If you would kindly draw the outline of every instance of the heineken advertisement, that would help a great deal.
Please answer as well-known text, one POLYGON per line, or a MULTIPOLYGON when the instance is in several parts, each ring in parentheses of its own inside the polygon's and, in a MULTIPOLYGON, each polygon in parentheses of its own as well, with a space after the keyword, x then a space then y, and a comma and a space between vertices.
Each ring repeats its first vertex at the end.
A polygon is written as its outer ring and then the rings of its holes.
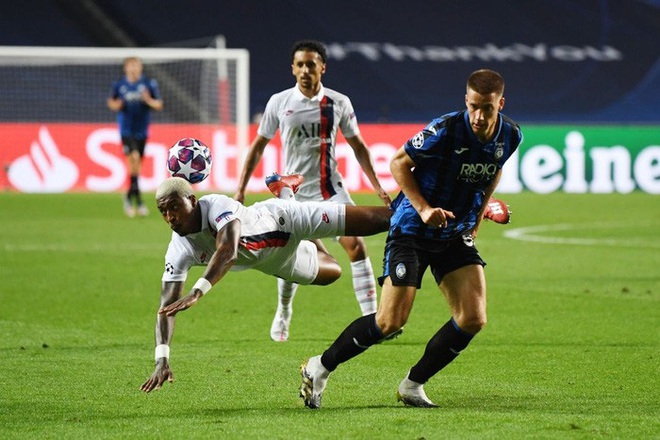
POLYGON ((504 173, 497 191, 503 193, 515 193, 527 190, 538 193, 561 191, 569 193, 627 193, 637 190, 655 194, 660 194, 660 126, 537 126, 523 125, 524 140, 517 154, 508 161, 504 168, 504 173))

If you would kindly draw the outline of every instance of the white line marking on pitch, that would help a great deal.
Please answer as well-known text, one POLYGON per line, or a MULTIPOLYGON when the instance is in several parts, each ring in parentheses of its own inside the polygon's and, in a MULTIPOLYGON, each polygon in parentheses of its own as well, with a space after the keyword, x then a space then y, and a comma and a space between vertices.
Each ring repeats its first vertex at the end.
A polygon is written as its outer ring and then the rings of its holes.
MULTIPOLYGON (((505 231, 504 237, 511 239, 525 241, 549 244, 563 244, 589 246, 607 246, 630 247, 660 248, 660 243, 647 240, 641 237, 633 237, 609 239, 607 238, 584 238, 562 237, 542 235, 541 234, 559 231, 576 231, 582 229, 606 229, 629 228, 629 225, 599 222, 601 223, 595 223, 575 224, 567 223, 548 225, 540 225, 513 229, 505 231)), ((633 229, 632 234, 636 233, 633 229)))

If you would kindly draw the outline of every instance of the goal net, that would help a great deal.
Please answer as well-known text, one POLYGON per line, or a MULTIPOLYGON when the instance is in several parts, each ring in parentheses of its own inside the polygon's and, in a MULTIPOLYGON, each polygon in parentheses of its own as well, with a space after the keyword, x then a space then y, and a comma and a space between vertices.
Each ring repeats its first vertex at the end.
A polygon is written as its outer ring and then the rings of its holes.
MULTIPOLYGON (((0 157, 8 178, 20 153, 30 157, 33 170, 41 179, 35 191, 52 192, 71 190, 114 191, 124 183, 115 168, 117 160, 123 160, 119 143, 116 114, 107 108, 106 101, 110 94, 111 84, 123 76, 123 60, 127 57, 140 57, 144 66, 144 75, 157 80, 164 105, 162 112, 152 111, 145 161, 145 190, 153 189, 165 176, 158 168, 165 149, 182 137, 194 137, 209 145, 215 155, 222 155, 214 181, 204 183, 209 188, 230 190, 249 139, 249 52, 244 49, 208 48, 198 49, 166 48, 85 48, 63 47, 0 47, 0 130, 5 131, 0 141, 0 157), (49 174, 54 157, 65 156, 76 164, 78 178, 74 185, 63 185, 46 188, 44 182, 49 174), (118 184, 98 185, 100 179, 113 175, 118 184), (112 156, 107 163, 98 163, 103 154, 112 156), (86 185, 90 177, 97 185, 86 185), (13 134, 10 145, 7 134, 13 134)), ((17 184, 10 179, 2 185, 30 192, 30 185, 23 182, 17 184)))

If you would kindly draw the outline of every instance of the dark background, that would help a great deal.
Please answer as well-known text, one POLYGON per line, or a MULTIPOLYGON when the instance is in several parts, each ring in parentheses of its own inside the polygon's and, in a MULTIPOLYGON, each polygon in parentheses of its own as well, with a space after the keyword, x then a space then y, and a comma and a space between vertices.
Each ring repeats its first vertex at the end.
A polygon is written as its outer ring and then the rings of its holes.
POLYGON ((469 72, 485 66, 500 71, 507 81, 505 113, 522 122, 585 123, 660 123, 660 3, 656 0, 530 0, 449 2, 422 0, 390 1, 363 0, 323 2, 296 0, 261 1, 251 0, 229 1, 47 0, 26 0, 3 3, 0 14, 0 45, 73 46, 204 47, 217 35, 224 35, 228 48, 247 48, 250 52, 251 113, 260 112, 271 94, 294 85, 290 67, 290 47, 296 39, 316 38, 331 47, 349 48, 353 43, 370 43, 378 59, 371 60, 354 52, 329 59, 324 84, 350 96, 361 122, 422 122, 463 106, 464 82, 469 72), (479 60, 475 54, 489 45, 504 50, 517 46, 545 48, 545 60, 523 55, 518 60, 479 60), (421 59, 405 56, 398 62, 383 52, 387 44, 424 54, 429 47, 464 56, 437 62, 422 54, 421 59), (613 48, 621 58, 608 61, 594 59, 607 47, 613 48), (583 54, 582 59, 566 60, 551 54, 567 49, 573 54, 583 54))

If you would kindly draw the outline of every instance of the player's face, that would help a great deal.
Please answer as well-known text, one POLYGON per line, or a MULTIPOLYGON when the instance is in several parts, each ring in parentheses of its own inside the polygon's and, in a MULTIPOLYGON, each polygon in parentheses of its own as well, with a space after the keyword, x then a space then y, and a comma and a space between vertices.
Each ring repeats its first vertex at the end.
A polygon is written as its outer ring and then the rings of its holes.
POLYGON ((170 195, 157 200, 157 207, 163 218, 169 225, 171 229, 179 235, 182 236, 195 232, 199 229, 194 223, 193 211, 196 204, 196 200, 194 196, 184 197, 177 195, 170 195))
POLYGON ((469 88, 465 97, 466 106, 469 114, 469 119, 471 127, 476 136, 483 142, 489 141, 494 134, 498 118, 499 111, 504 107, 504 97, 498 94, 494 93, 483 95, 469 88))
POLYGON ((125 74, 129 81, 133 82, 138 80, 142 74, 143 67, 141 61, 136 59, 130 59, 125 62, 124 69, 125 74))
POLYGON ((322 75, 325 73, 326 66, 321 57, 317 52, 307 51, 301 50, 294 53, 292 68, 292 72, 295 77, 300 90, 309 97, 313 96, 318 92, 322 75))

